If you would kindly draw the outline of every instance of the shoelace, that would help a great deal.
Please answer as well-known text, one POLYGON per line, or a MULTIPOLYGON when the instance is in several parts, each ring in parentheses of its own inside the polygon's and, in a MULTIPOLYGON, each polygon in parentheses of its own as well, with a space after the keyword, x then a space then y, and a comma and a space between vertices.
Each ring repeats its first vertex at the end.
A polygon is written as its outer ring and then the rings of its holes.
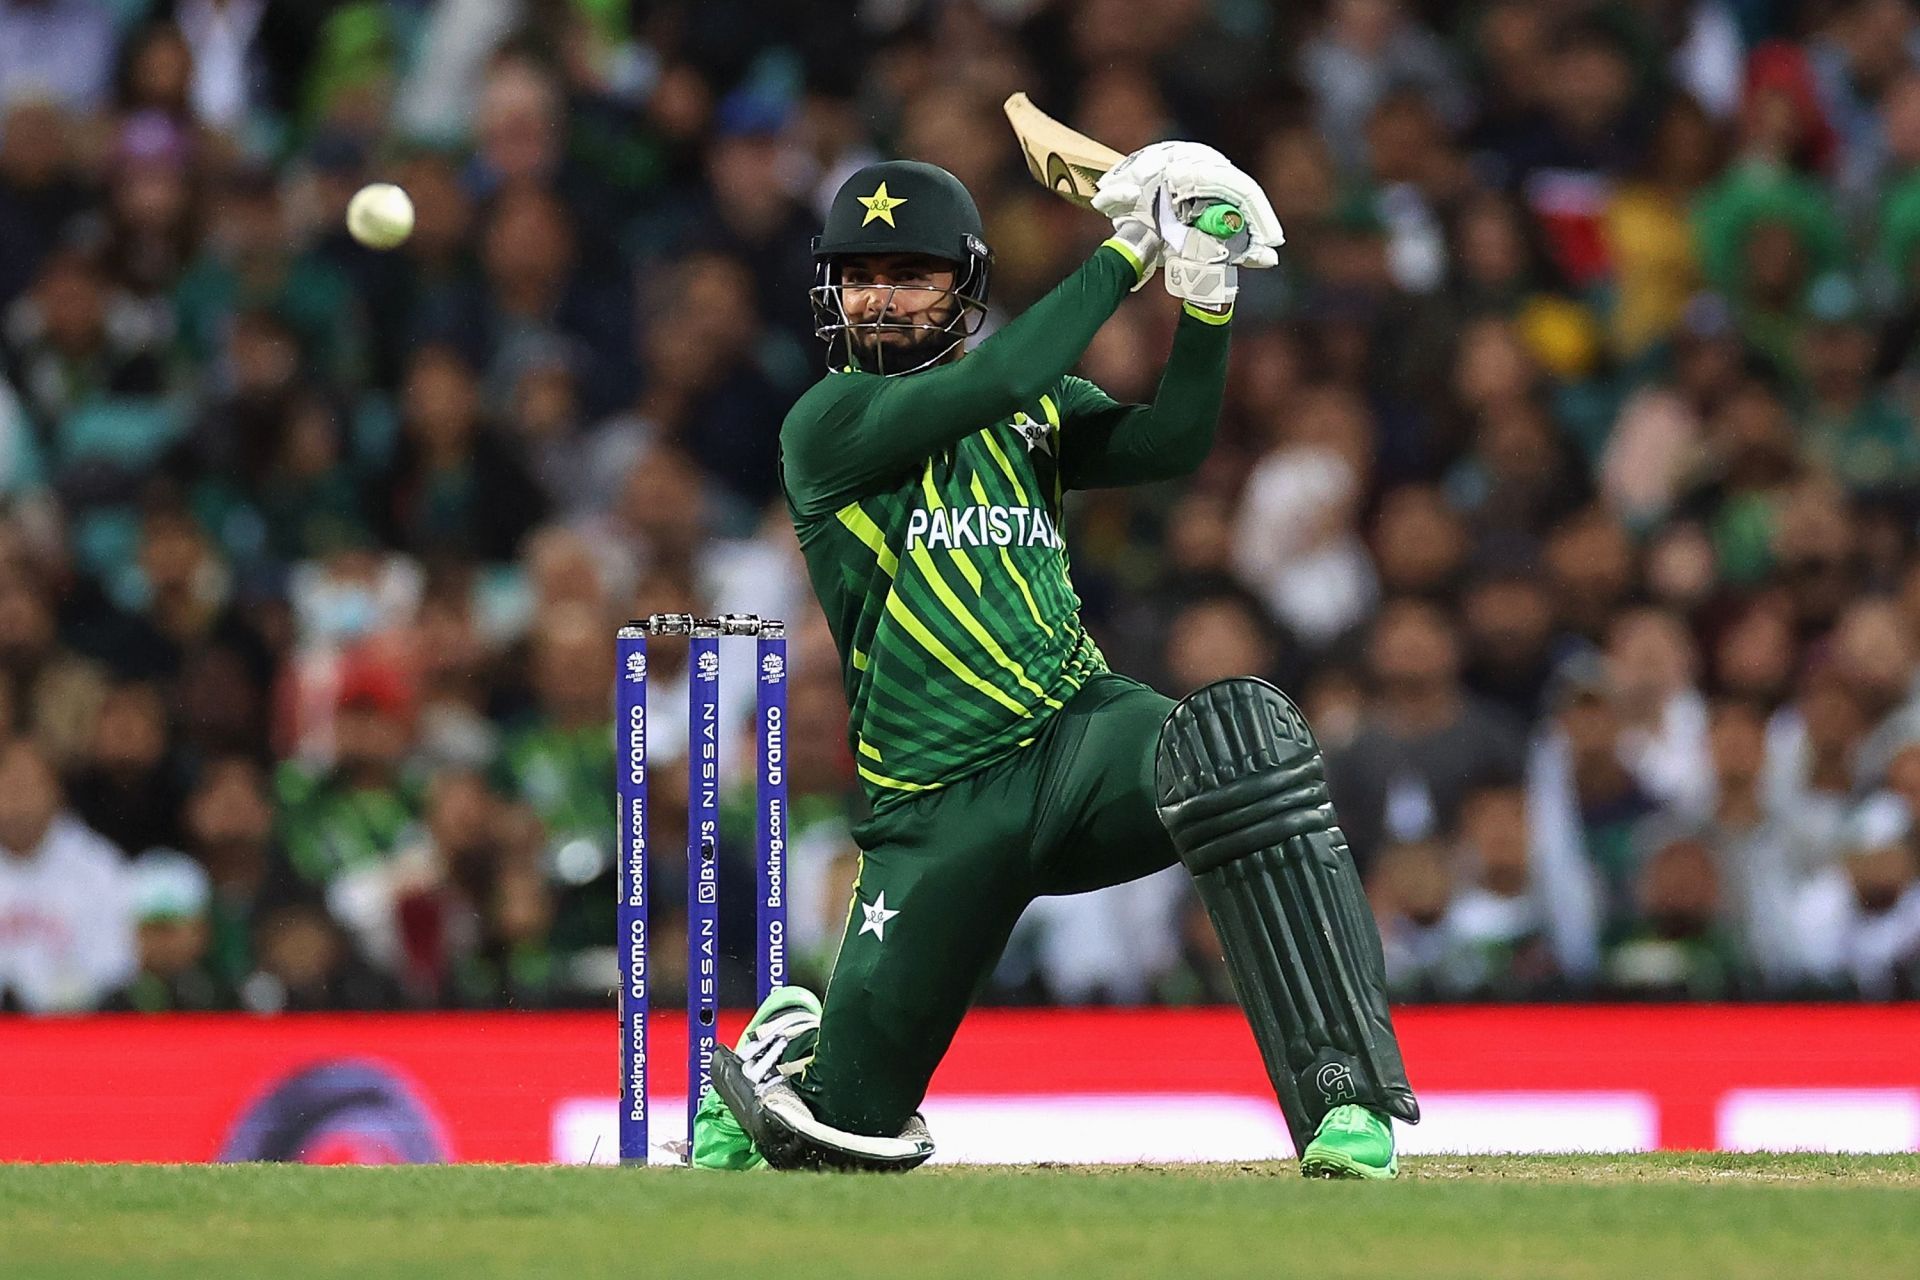
MULTIPOLYGON (((818 1019, 807 1010, 797 1009, 770 1019, 756 1029, 753 1036, 741 1050, 743 1075, 760 1090, 769 1087, 791 1071, 783 1069, 781 1059, 792 1040, 800 1034, 818 1026, 818 1019)), ((795 1070, 805 1064, 792 1064, 795 1070)))
POLYGON ((1330 1119, 1329 1128, 1343 1132, 1356 1133, 1368 1133, 1373 1131, 1374 1125, 1371 1117, 1361 1108, 1346 1106, 1340 1108, 1330 1119))

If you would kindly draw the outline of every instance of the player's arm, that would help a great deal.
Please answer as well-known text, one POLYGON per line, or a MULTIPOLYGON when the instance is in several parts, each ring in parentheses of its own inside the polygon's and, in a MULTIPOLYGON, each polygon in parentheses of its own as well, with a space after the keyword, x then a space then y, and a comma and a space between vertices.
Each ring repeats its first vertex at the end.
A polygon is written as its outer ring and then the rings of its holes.
POLYGON ((1037 303, 960 360, 909 376, 858 379, 818 412, 789 415, 781 440, 788 490, 798 506, 822 510, 893 484, 903 471, 920 466, 927 458, 1040 398, 1077 363, 1099 329, 1142 276, 1142 260, 1135 248, 1116 238, 1106 241, 1086 262, 1037 303))
POLYGON ((1077 489, 1111 487, 1152 482, 1186 475, 1198 468, 1211 450, 1225 386, 1231 315, 1206 312, 1189 304, 1183 306, 1172 350, 1151 404, 1118 404, 1090 382, 1072 377, 1064 398, 1059 445, 1063 485, 1077 489))

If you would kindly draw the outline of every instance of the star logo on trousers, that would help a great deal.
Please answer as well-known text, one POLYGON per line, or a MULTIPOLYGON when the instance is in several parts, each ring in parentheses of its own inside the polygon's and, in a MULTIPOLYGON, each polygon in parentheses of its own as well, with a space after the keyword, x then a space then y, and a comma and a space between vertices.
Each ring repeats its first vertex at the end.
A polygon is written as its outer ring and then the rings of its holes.
POLYGON ((861 904, 864 921, 856 936, 863 935, 870 932, 880 941, 884 941, 884 926, 900 912, 886 908, 884 891, 882 891, 872 904, 861 904))

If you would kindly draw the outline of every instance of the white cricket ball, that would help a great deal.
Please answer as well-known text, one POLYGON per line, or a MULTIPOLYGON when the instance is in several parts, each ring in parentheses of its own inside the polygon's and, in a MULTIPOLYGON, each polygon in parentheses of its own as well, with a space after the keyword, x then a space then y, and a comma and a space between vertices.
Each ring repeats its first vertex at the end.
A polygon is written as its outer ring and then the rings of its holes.
POLYGON ((390 250, 404 243, 413 230, 415 219, 414 206, 406 192, 399 186, 387 183, 375 183, 364 187, 354 195, 348 206, 346 218, 350 234, 361 244, 377 250, 390 250))

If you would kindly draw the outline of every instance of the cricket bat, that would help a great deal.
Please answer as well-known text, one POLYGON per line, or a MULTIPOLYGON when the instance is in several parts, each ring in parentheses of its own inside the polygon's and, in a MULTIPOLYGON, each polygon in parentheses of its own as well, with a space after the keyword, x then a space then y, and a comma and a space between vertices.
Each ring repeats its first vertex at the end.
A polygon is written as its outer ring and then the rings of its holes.
MULTIPOLYGON (((1015 92, 1002 105, 1023 152, 1029 170, 1034 179, 1071 203, 1088 208, 1099 178, 1122 159, 1120 153, 1058 121, 1031 103, 1025 92, 1015 92)), ((1238 233, 1246 225, 1243 215, 1229 204, 1213 202, 1192 219, 1190 225, 1223 241, 1238 233)))

